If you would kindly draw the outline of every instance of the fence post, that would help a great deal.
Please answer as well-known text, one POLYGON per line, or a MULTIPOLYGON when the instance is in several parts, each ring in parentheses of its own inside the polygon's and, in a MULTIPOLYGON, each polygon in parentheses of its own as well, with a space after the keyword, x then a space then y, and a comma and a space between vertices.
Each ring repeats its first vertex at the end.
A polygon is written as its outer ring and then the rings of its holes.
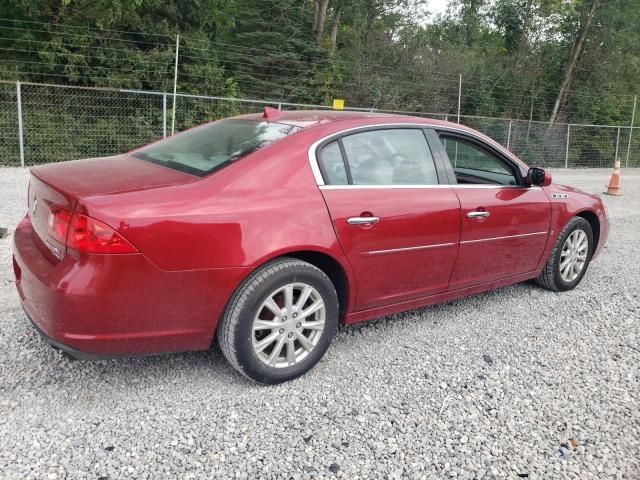
POLYGON ((532 95, 531 99, 531 103, 529 120, 527 132, 527 141, 530 137, 530 132, 533 114, 533 110, 534 104, 533 99, 534 101, 534 97, 532 95))
POLYGON ((19 147, 20 161, 22 169, 25 167, 24 152, 24 147, 23 124, 22 110, 21 91, 21 82, 17 80, 16 85, 17 105, 18 125, 19 147))
POLYGON ((570 130, 571 124, 567 124, 567 139, 566 144, 565 163, 565 169, 568 169, 569 150, 570 138, 570 130))
POLYGON ((163 113, 162 111, 163 119, 163 138, 166 138, 167 134, 167 108, 166 110, 167 104, 167 96, 166 92, 164 93, 163 94, 163 113))
POLYGON ((628 141, 628 145, 626 158, 625 167, 628 167, 631 145, 632 135, 634 126, 636 107, 637 100, 637 96, 638 95, 634 96, 634 102, 633 106, 631 123, 628 141))
POLYGON ((508 151, 510 148, 510 141, 512 129, 512 120, 510 120, 509 123, 507 145, 506 147, 508 151))
POLYGON ((462 74, 460 74, 459 76, 459 80, 458 99, 457 118, 457 123, 460 124, 461 99, 462 79, 462 74))
POLYGON ((173 102, 172 115, 171 131, 171 135, 173 135, 175 130, 176 101, 177 83, 178 68, 179 46, 179 33, 176 37, 176 52, 175 56, 174 77, 173 102))
POLYGON ((620 136, 620 132, 621 128, 619 127, 618 126, 617 131, 616 145, 615 150, 614 163, 618 160, 619 144, 620 136))

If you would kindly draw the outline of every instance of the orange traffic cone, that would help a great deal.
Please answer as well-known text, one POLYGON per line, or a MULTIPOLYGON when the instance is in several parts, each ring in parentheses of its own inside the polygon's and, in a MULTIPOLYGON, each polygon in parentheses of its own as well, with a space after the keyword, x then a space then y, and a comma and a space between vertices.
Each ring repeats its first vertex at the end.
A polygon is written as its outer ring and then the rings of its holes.
POLYGON ((620 159, 615 160, 614 168, 607 190, 605 194, 613 196, 618 196, 622 195, 622 191, 620 185, 620 159))

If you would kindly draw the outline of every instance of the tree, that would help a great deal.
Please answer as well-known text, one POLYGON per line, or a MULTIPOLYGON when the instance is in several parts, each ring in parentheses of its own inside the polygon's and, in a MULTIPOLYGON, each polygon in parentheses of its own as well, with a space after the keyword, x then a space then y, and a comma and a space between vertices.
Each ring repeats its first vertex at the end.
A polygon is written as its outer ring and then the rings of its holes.
POLYGON ((550 123, 554 123, 557 119, 558 112, 561 105, 565 102, 574 79, 577 66, 580 59, 583 54, 588 34, 596 12, 599 6, 600 0, 585 0, 578 25, 576 37, 571 49, 568 61, 565 66, 563 79, 549 119, 550 123))

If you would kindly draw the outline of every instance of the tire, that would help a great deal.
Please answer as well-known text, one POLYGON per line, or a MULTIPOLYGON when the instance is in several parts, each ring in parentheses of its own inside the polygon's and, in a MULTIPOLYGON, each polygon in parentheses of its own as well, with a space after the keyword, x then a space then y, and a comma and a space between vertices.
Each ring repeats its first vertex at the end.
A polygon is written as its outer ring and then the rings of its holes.
POLYGON ((338 297, 331 281, 320 269, 306 262, 291 257, 282 257, 260 267, 240 284, 230 299, 217 328, 218 343, 225 357, 236 370, 250 379, 263 384, 277 384, 299 377, 311 369, 322 357, 328 348, 337 328, 339 311, 338 297), (303 318, 311 308, 321 304, 325 307, 303 318), (290 311, 286 308, 287 296, 291 299, 290 311), (274 350, 281 349, 274 360, 274 350), (308 292, 307 300, 301 299, 308 292), (279 308, 280 314, 273 313, 279 308), (271 343, 263 347, 272 338, 271 343))
MULTIPOLYGON (((557 292, 570 290, 576 287, 580 282, 584 276, 587 270, 594 251, 594 241, 592 228, 589 223, 583 217, 573 217, 564 228, 560 234, 553 250, 549 257, 545 266, 538 278, 536 279, 536 283, 545 288, 557 292), (561 272, 562 257, 565 255, 564 250, 567 239, 574 234, 574 238, 581 238, 580 230, 586 235, 587 246, 584 261, 579 272, 573 279, 569 278, 561 272)), ((569 277, 575 273, 574 270, 569 277)))

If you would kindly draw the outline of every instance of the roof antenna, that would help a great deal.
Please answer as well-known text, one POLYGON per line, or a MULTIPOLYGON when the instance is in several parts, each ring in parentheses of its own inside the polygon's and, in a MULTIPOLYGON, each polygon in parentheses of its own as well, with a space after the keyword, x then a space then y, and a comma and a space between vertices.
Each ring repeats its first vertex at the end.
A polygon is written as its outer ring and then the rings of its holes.
POLYGON ((282 115, 281 111, 271 107, 265 106, 264 109, 263 118, 268 119, 275 119, 281 116, 282 115))

